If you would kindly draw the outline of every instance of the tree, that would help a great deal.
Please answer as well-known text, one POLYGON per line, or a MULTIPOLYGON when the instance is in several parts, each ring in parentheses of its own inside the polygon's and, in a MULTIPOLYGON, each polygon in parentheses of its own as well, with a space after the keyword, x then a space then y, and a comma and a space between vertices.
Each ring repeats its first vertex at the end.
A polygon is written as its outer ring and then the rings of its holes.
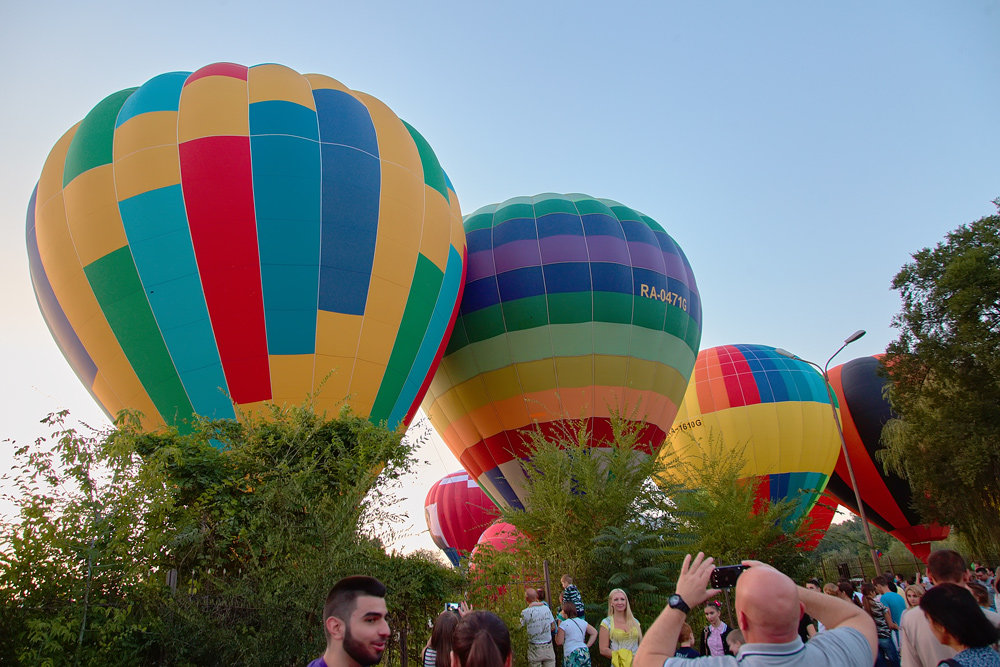
POLYGON ((746 462, 745 448, 725 449, 720 442, 709 442, 707 447, 697 448, 705 454, 677 464, 671 472, 684 484, 680 492, 675 495, 676 512, 689 539, 688 552, 702 551, 714 557, 719 565, 736 564, 746 559, 760 560, 768 563, 796 580, 800 580, 811 568, 801 545, 809 536, 796 533, 800 519, 796 512, 797 498, 775 503, 759 499, 760 480, 741 478, 746 462))
POLYGON ((302 664, 322 652, 321 609, 328 589, 339 577, 366 571, 381 577, 401 598, 387 602, 403 627, 423 627, 432 611, 459 588, 460 579, 449 569, 422 558, 387 555, 381 541, 366 526, 392 524, 388 511, 394 482, 411 466, 414 442, 346 411, 333 420, 318 416, 307 406, 272 410, 263 417, 247 416, 244 421, 201 421, 191 434, 142 432, 134 415, 123 415, 111 431, 84 436, 63 426, 63 414, 50 419, 54 436, 16 450, 19 518, 4 525, 0 554, 1 662, 32 664, 247 664, 302 664))
MULTIPOLYGON (((540 572, 543 559, 548 561, 554 580, 564 573, 571 574, 584 597, 588 609, 602 610, 611 588, 625 588, 635 613, 651 619, 662 609, 663 594, 673 583, 665 574, 678 567, 682 555, 668 548, 676 542, 676 525, 670 513, 672 506, 669 495, 651 481, 662 476, 667 462, 637 446, 644 424, 613 414, 611 438, 595 444, 586 420, 569 424, 560 437, 549 441, 540 431, 531 431, 529 472, 523 510, 504 510, 501 517, 530 537, 521 550, 525 571, 540 572), (636 569, 653 568, 662 575, 645 581, 643 586, 630 588, 623 586, 621 555, 627 554, 636 569)), ((561 590, 556 584, 553 597, 561 590)))
POLYGON ((927 519, 955 526, 979 557, 1000 555, 1000 393, 1000 215, 993 215, 959 227, 933 248, 922 248, 896 275, 891 285, 902 295, 902 308, 892 321, 900 336, 888 346, 884 362, 891 381, 888 398, 899 418, 889 421, 882 435, 887 448, 882 453, 883 464, 910 480, 916 509, 927 519))

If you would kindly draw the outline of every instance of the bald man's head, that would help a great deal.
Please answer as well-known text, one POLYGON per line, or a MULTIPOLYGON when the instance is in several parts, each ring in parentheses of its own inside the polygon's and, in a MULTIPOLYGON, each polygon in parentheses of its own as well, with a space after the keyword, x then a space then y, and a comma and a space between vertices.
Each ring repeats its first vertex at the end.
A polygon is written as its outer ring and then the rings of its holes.
POLYGON ((745 571, 737 581, 735 605, 739 624, 748 642, 781 643, 792 641, 798 635, 797 628, 804 609, 799 599, 797 587, 791 579, 775 569, 764 566, 754 566, 745 571))
POLYGON ((525 589, 525 598, 528 604, 535 602, 539 600, 537 590, 529 587, 525 589))

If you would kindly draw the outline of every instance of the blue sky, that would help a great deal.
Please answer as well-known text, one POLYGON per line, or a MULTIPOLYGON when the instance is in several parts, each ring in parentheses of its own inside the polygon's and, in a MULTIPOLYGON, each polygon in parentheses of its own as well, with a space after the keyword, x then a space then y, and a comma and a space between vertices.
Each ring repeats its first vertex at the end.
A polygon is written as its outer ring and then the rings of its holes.
MULTIPOLYGON (((0 121, 0 277, 3 281, 0 341, 8 362, 0 400, 4 436, 23 443, 45 432, 37 419, 62 406, 82 420, 100 425, 104 418, 71 372, 46 331, 31 291, 24 245, 25 207, 48 151, 58 138, 104 96, 168 70, 194 70, 213 61, 278 62, 303 72, 324 73, 382 100, 425 135, 450 176, 465 212, 511 197, 546 192, 579 192, 615 199, 656 218, 683 247, 695 271, 705 313, 702 348, 737 342, 779 346, 821 363, 857 328, 870 332, 837 359, 881 352, 894 335, 889 323, 899 304, 890 280, 913 251, 938 242, 951 229, 993 212, 992 198, 1000 196, 1000 2, 746 2, 624 3, 516 2, 499 3, 340 3, 178 2, 8 3, 0 12, 0 55, 5 63, 0 121)), ((422 499, 431 482, 458 466, 445 447, 436 443, 422 453, 430 462, 407 484, 414 531, 423 530, 422 499)), ((10 444, 0 445, 0 469, 8 468, 10 444)), ((408 545, 430 545, 417 536, 408 545)))

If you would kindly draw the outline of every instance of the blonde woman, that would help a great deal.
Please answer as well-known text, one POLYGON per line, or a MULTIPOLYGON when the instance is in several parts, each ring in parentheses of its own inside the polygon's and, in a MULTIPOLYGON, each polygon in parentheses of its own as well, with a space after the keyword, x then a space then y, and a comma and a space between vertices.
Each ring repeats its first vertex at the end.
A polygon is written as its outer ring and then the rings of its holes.
POLYGON ((610 592, 608 599, 608 616, 600 623, 599 638, 599 647, 601 655, 610 659, 613 667, 631 667, 633 657, 642 638, 641 624, 633 617, 627 594, 621 589, 615 589, 610 592))
POLYGON ((919 606, 920 601, 926 590, 921 584, 916 583, 908 585, 904 592, 904 596, 906 604, 906 608, 901 615, 900 622, 901 622, 904 615, 909 612, 909 610, 919 606))

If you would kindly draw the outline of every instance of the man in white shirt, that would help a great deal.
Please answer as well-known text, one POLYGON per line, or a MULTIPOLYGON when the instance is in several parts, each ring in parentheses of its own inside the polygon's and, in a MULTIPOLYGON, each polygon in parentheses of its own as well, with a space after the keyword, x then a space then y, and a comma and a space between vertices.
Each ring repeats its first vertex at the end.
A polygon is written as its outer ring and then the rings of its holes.
MULTIPOLYGON (((746 640, 736 655, 695 658, 702 667, 734 667, 738 664, 745 667, 778 666, 811 667, 869 667, 874 663, 877 649, 877 636, 874 622, 863 610, 838 598, 797 586, 790 578, 773 568, 757 561, 743 561, 747 568, 737 580, 735 595, 736 620, 746 640), (828 631, 817 635, 804 644, 798 634, 799 621, 804 612, 824 623, 828 631)), ((707 588, 715 563, 700 552, 694 559, 689 555, 685 557, 677 583, 676 593, 643 638, 633 663, 634 667, 694 667, 689 659, 674 657, 678 637, 688 611, 701 605, 721 591, 707 588)))
MULTIPOLYGON (((941 661, 950 659, 956 655, 956 651, 948 646, 941 644, 936 638, 922 609, 913 607, 904 615, 900 627, 900 647, 902 667, 936 667, 941 661)), ((961 555, 952 550, 937 550, 930 555, 927 562, 927 576, 933 584, 952 583, 968 588, 969 572, 961 555)), ((1000 627, 1000 614, 984 609, 985 614, 995 626, 1000 627)))
POLYGON ((527 660, 530 667, 555 667, 555 655, 552 643, 552 633, 555 629, 555 620, 548 606, 539 601, 536 588, 525 588, 525 599, 528 606, 521 611, 521 624, 526 628, 528 636, 528 643, 527 660))

